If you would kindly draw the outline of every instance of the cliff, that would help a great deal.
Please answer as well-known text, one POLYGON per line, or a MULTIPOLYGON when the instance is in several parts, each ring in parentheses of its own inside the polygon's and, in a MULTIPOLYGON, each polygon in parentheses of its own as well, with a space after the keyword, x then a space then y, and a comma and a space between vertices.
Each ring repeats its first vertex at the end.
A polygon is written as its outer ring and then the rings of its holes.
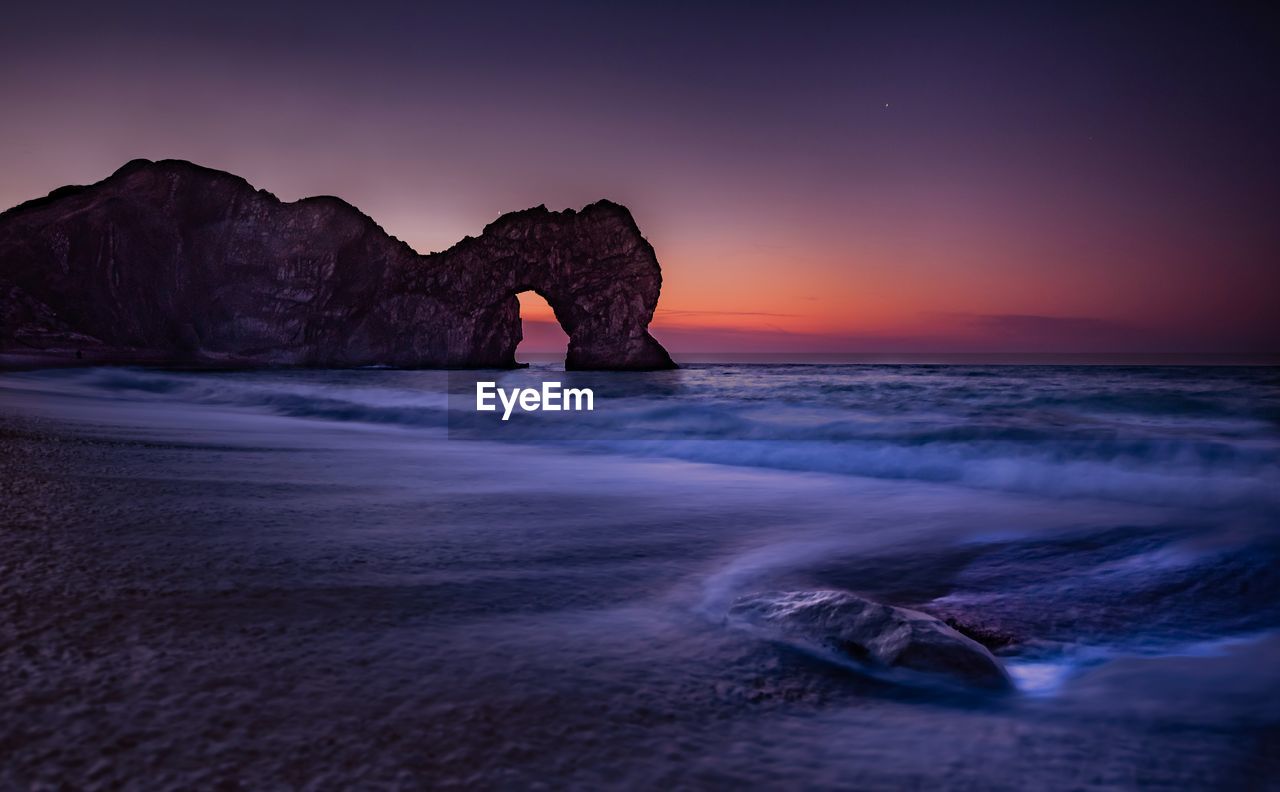
POLYGON ((335 197, 314 197, 286 203, 237 176, 179 161, 135 160, 95 185, 63 188, 0 214, 0 360, 36 359, 53 362, 344 367, 382 365, 409 367, 511 367, 521 334, 517 293, 534 289, 547 300, 570 339, 565 368, 645 370, 675 367, 665 350, 646 332, 662 286, 657 256, 625 207, 603 200, 578 211, 551 212, 542 207, 507 214, 444 252, 421 256, 351 205, 335 197))

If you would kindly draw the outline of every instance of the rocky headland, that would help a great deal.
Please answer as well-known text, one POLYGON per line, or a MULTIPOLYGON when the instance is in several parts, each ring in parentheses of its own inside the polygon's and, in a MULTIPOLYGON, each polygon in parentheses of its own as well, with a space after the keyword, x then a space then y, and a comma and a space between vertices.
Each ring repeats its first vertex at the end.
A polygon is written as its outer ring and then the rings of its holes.
POLYGON ((545 297, 569 337, 565 368, 635 370, 674 368, 673 360, 647 330, 658 300, 662 279, 657 257, 625 206, 602 200, 577 211, 552 212, 542 206, 507 214, 443 252, 420 255, 343 199, 324 196, 284 202, 235 175, 176 160, 134 160, 97 184, 64 188, 0 213, 0 366, 128 363, 207 366, 502 368, 516 366, 515 350, 522 337, 517 293, 532 290, 545 297))

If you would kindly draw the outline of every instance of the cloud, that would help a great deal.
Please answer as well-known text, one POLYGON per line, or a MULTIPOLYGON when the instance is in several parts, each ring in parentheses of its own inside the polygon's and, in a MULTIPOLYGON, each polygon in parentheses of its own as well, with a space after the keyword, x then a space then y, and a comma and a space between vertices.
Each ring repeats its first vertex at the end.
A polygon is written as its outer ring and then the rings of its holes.
POLYGON ((689 310, 673 310, 659 309, 654 313, 664 318, 685 318, 718 316, 751 317, 794 318, 801 315, 790 313, 782 313, 739 311, 689 310))

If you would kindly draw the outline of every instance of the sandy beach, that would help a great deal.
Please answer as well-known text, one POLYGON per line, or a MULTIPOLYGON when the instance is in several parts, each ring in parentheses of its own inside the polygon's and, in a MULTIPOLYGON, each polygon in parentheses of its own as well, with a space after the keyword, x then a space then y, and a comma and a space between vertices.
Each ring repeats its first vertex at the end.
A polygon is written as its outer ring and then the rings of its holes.
MULTIPOLYGON (((958 699, 876 681, 725 625, 724 609, 735 594, 778 583, 848 587, 887 601, 973 614, 984 562, 1014 591, 1019 576, 1060 577, 1065 566, 1122 568, 1138 536, 1144 555, 1161 546, 1191 547, 1184 510, 1100 500, 1074 502, 935 484, 768 470, 457 439, 440 430, 303 418, 117 391, 104 394, 38 375, 10 375, 0 386, 0 567, 0 674, 3 684, 0 785, 17 788, 336 787, 711 787, 744 783, 889 789, 906 786, 1102 788, 1140 784, 1201 788, 1260 787, 1276 780, 1274 694, 1280 691, 1280 641, 1254 623, 1228 640, 1186 641, 1180 649, 1111 651, 1104 663, 1080 648, 1051 662, 1031 651, 1004 659, 1020 686, 1010 697, 958 699), (1105 539, 1116 525, 1126 525, 1124 542, 1105 539)), ((1160 605, 1204 626, 1275 586, 1264 560, 1264 570, 1230 569, 1236 590, 1209 582, 1188 596, 1226 601, 1202 614, 1175 592, 1160 605)), ((983 604, 983 612, 1057 642, 1053 624, 1106 633, 1025 594, 983 604)), ((1114 572, 1094 589, 1073 578, 1082 605, 1104 612, 1090 597, 1113 596, 1114 572)), ((1156 623, 1137 584, 1128 623, 1156 623)), ((1158 579, 1185 587, 1212 576, 1192 567, 1158 579)))

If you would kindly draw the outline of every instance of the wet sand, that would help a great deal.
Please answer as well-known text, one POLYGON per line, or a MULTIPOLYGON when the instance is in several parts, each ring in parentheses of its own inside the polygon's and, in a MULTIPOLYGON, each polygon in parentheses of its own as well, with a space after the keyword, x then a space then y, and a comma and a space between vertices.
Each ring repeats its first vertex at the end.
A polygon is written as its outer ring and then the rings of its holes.
MULTIPOLYGON (((1263 788, 1276 782, 1280 644, 1268 637, 1198 656, 1121 658, 1082 675, 1057 695, 960 702, 886 687, 729 629, 709 609, 718 587, 736 585, 784 532, 788 547, 802 547, 857 519, 857 536, 844 551, 910 559, 972 524, 1055 525, 1055 502, 958 492, 921 499, 919 486, 510 448, 358 424, 340 425, 226 409, 201 411, 0 391, 0 711, 0 786, 8 788, 294 788, 765 787, 1022 789, 1033 788, 1263 788)), ((1097 519, 1159 524, 1163 514, 1137 507, 1121 515, 1112 504, 1097 519)), ((1089 506, 1079 505, 1071 521, 1088 522, 1089 506)), ((943 575, 926 567, 911 572, 924 580, 943 575)))

